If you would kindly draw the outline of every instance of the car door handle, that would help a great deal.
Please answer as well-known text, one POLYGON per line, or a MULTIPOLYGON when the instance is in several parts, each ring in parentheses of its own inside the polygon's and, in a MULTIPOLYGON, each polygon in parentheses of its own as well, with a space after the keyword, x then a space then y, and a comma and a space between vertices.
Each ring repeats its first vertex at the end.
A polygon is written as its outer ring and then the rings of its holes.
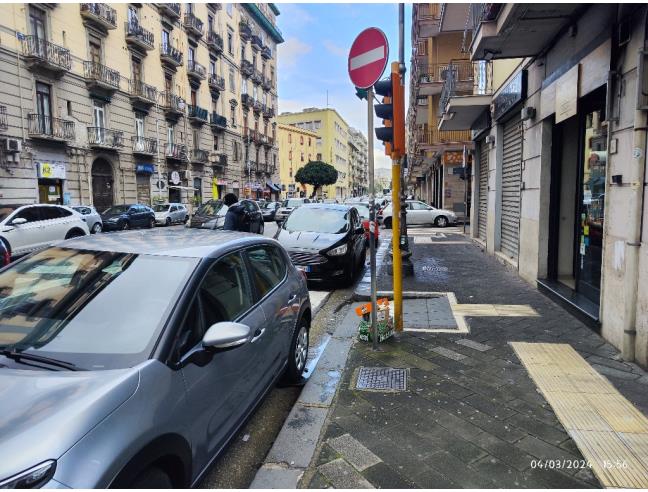
POLYGON ((266 329, 264 328, 262 329, 257 329, 250 343, 253 343, 261 337, 265 333, 266 329))
POLYGON ((291 304, 297 300, 297 294, 294 294, 288 299, 287 304, 291 304))

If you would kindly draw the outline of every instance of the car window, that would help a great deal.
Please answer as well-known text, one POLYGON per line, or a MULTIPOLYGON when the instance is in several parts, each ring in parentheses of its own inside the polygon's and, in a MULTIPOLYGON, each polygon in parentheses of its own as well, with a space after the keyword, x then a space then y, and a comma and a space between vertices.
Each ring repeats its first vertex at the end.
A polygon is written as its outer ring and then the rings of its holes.
POLYGON ((411 209, 414 210, 427 210, 428 206, 423 203, 419 202, 411 202, 411 209))
POLYGON ((62 211, 64 210, 57 207, 42 207, 40 213, 42 220, 48 220, 57 219, 63 217, 62 211))
POLYGON ((276 247, 268 246, 253 248, 247 250, 247 255, 250 262, 252 280, 261 299, 277 285, 283 280, 286 270, 286 266, 284 258, 276 247))
POLYGON ((56 212, 57 210, 58 217, 68 217, 74 214, 69 210, 64 208, 58 207, 56 207, 56 212))
POLYGON ((18 212, 14 218, 23 218, 27 220, 27 222, 33 222, 41 220, 40 209, 44 207, 28 207, 18 212))
POLYGON ((248 200, 244 201, 242 203, 246 211, 250 212, 254 212, 257 211, 257 207, 256 203, 248 200))

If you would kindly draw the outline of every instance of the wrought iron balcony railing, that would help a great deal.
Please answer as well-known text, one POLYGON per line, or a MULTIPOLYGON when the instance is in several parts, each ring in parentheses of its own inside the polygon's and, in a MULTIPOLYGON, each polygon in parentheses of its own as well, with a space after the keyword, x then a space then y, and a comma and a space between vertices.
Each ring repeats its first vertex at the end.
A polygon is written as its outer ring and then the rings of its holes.
POLYGON ((67 71, 71 70, 72 61, 70 51, 65 48, 33 35, 29 35, 24 37, 22 41, 23 55, 31 60, 35 64, 56 70, 67 71))
POLYGON ((419 68, 419 81, 422 83, 443 83, 451 70, 455 78, 458 82, 471 81, 474 79, 474 63, 468 60, 458 60, 446 63, 437 63, 421 65, 419 68))
POLYGON ((261 56, 266 59, 271 59, 272 57, 272 51, 270 47, 268 46, 264 46, 261 51, 261 56))
POLYGON ((188 118, 198 121, 202 122, 206 122, 208 118, 208 111, 205 109, 198 106, 188 105, 188 118))
POLYGON ((157 100, 158 92, 156 87, 147 84, 140 80, 130 80, 129 83, 129 92, 132 97, 139 99, 145 102, 155 103, 157 100))
POLYGON ((86 20, 99 25, 107 29, 116 29, 117 17, 116 10, 105 3, 80 3, 80 12, 82 17, 86 20))
POLYGON ((109 86, 116 89, 119 89, 120 81, 120 73, 101 64, 91 61, 84 61, 84 75, 86 79, 104 86, 109 86))
POLYGON ((216 74, 210 74, 208 83, 211 89, 219 91, 224 91, 225 89, 225 78, 216 74))
POLYGON ((245 40, 245 41, 249 40, 252 35, 252 30, 250 24, 243 20, 239 22, 239 31, 241 38, 245 40))
POLYGON ((471 3, 469 9, 462 40, 461 52, 467 52, 469 48, 470 40, 474 38, 477 31, 482 22, 492 21, 496 19, 503 4, 495 3, 471 3))
POLYGON ((241 102, 243 107, 249 108, 254 102, 253 98, 250 95, 246 94, 242 94, 241 97, 241 102))
POLYGON ((158 7, 161 11, 161 12, 174 20, 180 18, 181 10, 180 3, 157 3, 158 7))
POLYGON ((492 67, 491 63, 484 61, 471 62, 469 68, 461 69, 453 63, 449 65, 445 75, 445 79, 439 100, 439 114, 443 114, 451 97, 455 96, 459 92, 471 94, 480 94, 484 95, 492 93, 492 78, 491 73, 492 67), (462 86, 461 82, 469 82, 469 87, 462 86), (467 74, 472 71, 472 78, 467 74))
POLYGON ((0 131, 4 131, 8 129, 8 122, 6 110, 6 106, 2 105, 4 106, 0 106, 0 131))
POLYGON ((186 144, 167 143, 165 146, 165 157, 169 159, 180 160, 184 161, 188 159, 188 152, 186 144))
POLYGON ((254 73, 254 69, 255 71, 253 64, 249 61, 245 59, 241 60, 241 73, 245 76, 250 76, 254 73))
POLYGON ((75 127, 74 122, 36 113, 28 114, 28 131, 30 136, 34 137, 59 140, 74 140, 75 136, 75 127))
POLYGON ((253 83, 260 85, 262 84, 263 80, 263 76, 260 71, 259 71, 255 69, 250 77, 253 83))
POLYGON ((149 50, 154 48, 154 34, 151 32, 143 28, 138 22, 128 21, 125 23, 126 41, 131 44, 135 45, 145 50, 149 50))
POLYGON ((273 84, 272 85, 272 80, 269 78, 263 77, 262 84, 263 89, 267 91, 268 91, 272 90, 273 84))
POLYGON ((149 155, 153 155, 157 153, 157 140, 153 138, 149 138, 138 136, 131 136, 132 146, 132 152, 136 154, 149 155))
POLYGON ((123 146, 123 131, 117 131, 101 127, 87 127, 88 137, 88 142, 90 146, 96 147, 111 148, 115 149, 123 146))
POLYGON ((224 45, 222 36, 214 31, 209 31, 207 38, 207 44, 209 48, 219 53, 223 51, 223 47, 224 45))
POLYGON ((227 165, 227 155, 223 153, 216 154, 216 158, 212 163, 213 166, 224 167, 227 165))
POLYGON ((183 26, 184 24, 185 29, 189 34, 193 34, 194 36, 201 37, 203 34, 203 22, 199 19, 192 13, 186 13, 184 17, 184 21, 183 26))
POLYGON ((206 68, 202 65, 194 60, 189 60, 187 66, 187 73, 189 77, 200 80, 204 80, 206 77, 206 68))
POLYGON ((186 103, 183 98, 172 93, 167 92, 163 92, 161 95, 161 103, 164 110, 168 113, 183 114, 186 108, 186 103))
POLYGON ((263 117, 267 119, 269 119, 275 116, 275 112, 273 107, 271 106, 266 106, 263 110, 263 117))
POLYGON ((183 54, 178 50, 170 45, 169 43, 165 44, 164 43, 160 45, 160 51, 161 61, 175 67, 182 65, 183 61, 183 54))
POLYGON ((259 113, 262 111, 263 107, 262 103, 260 101, 256 100, 254 100, 253 105, 253 110, 255 113, 259 113))
POLYGON ((210 113, 210 123, 213 127, 222 128, 222 129, 227 128, 227 118, 215 112, 210 113))
POLYGON ((263 43, 260 36, 252 34, 251 38, 251 42, 252 48, 256 50, 260 50, 263 46, 263 43))
POLYGON ((426 128, 417 130, 416 135, 417 143, 425 145, 436 145, 454 143, 471 142, 471 132, 468 130, 456 130, 440 131, 433 126, 431 126, 426 128))
POLYGON ((197 148, 193 148, 191 152, 191 162, 196 163, 203 164, 207 163, 209 159, 209 152, 202 149, 197 148))

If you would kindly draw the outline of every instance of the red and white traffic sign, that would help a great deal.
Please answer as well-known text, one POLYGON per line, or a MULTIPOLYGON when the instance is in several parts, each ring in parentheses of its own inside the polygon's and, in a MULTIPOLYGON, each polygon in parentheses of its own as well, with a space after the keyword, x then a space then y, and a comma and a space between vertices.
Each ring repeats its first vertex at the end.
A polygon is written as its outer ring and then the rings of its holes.
POLYGON ((384 71, 388 61, 389 51, 388 41, 384 33, 380 29, 371 27, 365 30, 358 35, 351 47, 348 59, 348 72, 352 82, 357 87, 363 89, 367 89, 380 79, 384 71))

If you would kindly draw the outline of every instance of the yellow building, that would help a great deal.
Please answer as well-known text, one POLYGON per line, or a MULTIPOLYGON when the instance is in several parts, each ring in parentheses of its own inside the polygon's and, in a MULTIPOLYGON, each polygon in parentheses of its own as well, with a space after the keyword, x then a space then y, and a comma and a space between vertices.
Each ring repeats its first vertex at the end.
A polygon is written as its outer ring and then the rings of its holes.
POLYGON ((278 124, 278 131, 279 159, 279 175, 281 186, 281 198, 287 198, 294 197, 307 196, 312 192, 312 188, 309 192, 307 185, 302 185, 295 182, 294 177, 298 170, 310 161, 317 160, 317 155, 316 144, 318 137, 317 133, 290 125, 278 124))
POLYGON ((282 113, 277 118, 278 124, 291 125, 317 134, 315 159, 333 165, 338 172, 338 180, 336 184, 323 187, 323 196, 341 200, 351 196, 351 191, 349 187, 349 126, 336 110, 331 108, 320 109, 316 108, 306 108, 298 113, 282 113))

